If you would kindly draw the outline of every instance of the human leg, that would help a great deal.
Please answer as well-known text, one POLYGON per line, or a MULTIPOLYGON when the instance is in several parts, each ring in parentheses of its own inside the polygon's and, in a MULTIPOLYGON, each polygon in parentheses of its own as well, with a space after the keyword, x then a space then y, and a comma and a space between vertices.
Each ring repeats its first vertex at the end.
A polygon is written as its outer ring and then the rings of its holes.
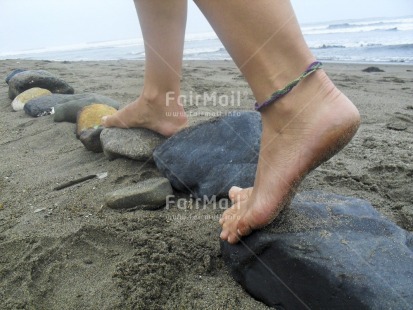
POLYGON ((113 115, 105 117, 101 123, 106 127, 119 127, 123 128, 140 127, 148 128, 166 136, 171 136, 186 125, 187 120, 184 109, 179 102, 181 73, 187 8, 187 0, 134 0, 139 19, 145 44, 145 66, 144 87, 139 97, 134 101, 113 115))
MULTIPOLYGON (((232 189, 229 194, 235 205, 225 211, 220 220, 222 227, 221 238, 231 243, 237 243, 240 237, 248 234, 253 230, 264 226, 271 222, 290 201, 294 195, 296 187, 307 173, 335 154, 351 140, 359 125, 359 114, 352 102, 336 88, 323 70, 318 70, 298 84, 291 92, 273 104, 261 110, 263 127, 257 172, 253 188, 245 189, 232 189)), ((197 4, 208 19, 249 84, 257 101, 264 102, 274 91, 283 87, 302 73, 315 59, 305 42, 291 5, 288 0, 262 0, 252 1, 230 0, 197 0, 197 4)))

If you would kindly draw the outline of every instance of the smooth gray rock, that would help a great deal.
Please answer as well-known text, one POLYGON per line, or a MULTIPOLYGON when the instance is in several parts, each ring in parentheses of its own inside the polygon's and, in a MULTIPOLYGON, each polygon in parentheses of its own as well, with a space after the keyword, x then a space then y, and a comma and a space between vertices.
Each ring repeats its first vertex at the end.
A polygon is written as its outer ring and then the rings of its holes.
POLYGON ((28 70, 20 69, 16 69, 14 70, 6 76, 5 81, 8 84, 11 78, 17 74, 28 70))
POLYGON ((93 104, 97 103, 104 104, 108 105, 116 109, 119 109, 120 105, 117 101, 105 96, 97 94, 85 94, 81 97, 68 101, 62 104, 57 105, 54 110, 54 122, 69 122, 76 123, 77 117, 78 112, 84 107, 93 104))
POLYGON ((51 94, 53 95, 39 97, 31 100, 24 105, 24 111, 29 115, 33 117, 37 117, 49 115, 52 113, 53 108, 57 105, 73 99, 75 96, 79 98, 79 95, 67 95, 51 94))
POLYGON ((162 143, 165 139, 164 137, 150 130, 142 128, 129 129, 113 128, 105 128, 100 135, 104 153, 110 160, 121 157, 125 157, 139 161, 153 161, 152 154, 155 147, 162 143))
POLYGON ((74 94, 74 89, 63 80, 47 71, 41 70, 27 70, 14 75, 10 78, 8 82, 9 88, 9 98, 12 100, 18 95, 24 91, 31 88, 36 87, 47 89, 53 93, 66 94, 74 94))
POLYGON ((211 196, 215 195, 219 197, 226 196, 230 188, 234 185, 242 187, 249 187, 253 185, 258 158, 261 130, 261 121, 260 114, 256 112, 234 112, 227 116, 209 121, 183 130, 179 132, 157 148, 154 153, 154 158, 157 166, 163 175, 169 179, 173 187, 180 191, 192 194, 197 197, 211 196))
POLYGON ((166 204, 166 197, 173 194, 172 188, 169 182, 166 178, 151 178, 138 183, 136 185, 123 188, 111 193, 106 196, 106 204, 109 208, 116 209, 127 209, 150 210, 155 210, 160 208, 166 204))
POLYGON ((305 192, 296 196, 290 207, 283 211, 273 223, 263 230, 254 232, 235 246, 221 241, 221 248, 224 259, 235 279, 255 298, 278 309, 411 309, 413 304, 413 234, 402 229, 382 216, 366 201, 358 199, 320 192, 305 192))
POLYGON ((119 103, 108 97, 102 95, 91 93, 83 93, 85 94, 66 95, 54 94, 33 99, 26 103, 23 110, 30 116, 35 117, 50 115, 53 109, 55 115, 57 109, 58 117, 55 116, 55 121, 65 121, 76 122, 76 117, 79 110, 84 106, 92 104, 96 102, 103 103, 110 105, 117 109, 119 108, 119 103))
POLYGON ((80 140, 87 150, 91 151, 95 153, 99 153, 103 152, 103 149, 102 144, 100 138, 101 132, 105 129, 101 126, 97 127, 99 128, 92 128, 84 130, 81 132, 79 138, 80 140))

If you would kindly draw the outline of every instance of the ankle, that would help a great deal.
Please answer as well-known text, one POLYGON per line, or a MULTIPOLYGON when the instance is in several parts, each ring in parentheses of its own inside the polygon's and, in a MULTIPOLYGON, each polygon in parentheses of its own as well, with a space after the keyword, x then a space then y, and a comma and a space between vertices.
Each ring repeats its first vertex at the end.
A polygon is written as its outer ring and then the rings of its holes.
POLYGON ((179 89, 174 89, 162 90, 155 88, 144 87, 140 96, 143 101, 147 104, 152 105, 160 105, 173 106, 179 103, 180 91, 179 89))
POLYGON ((340 95, 341 93, 335 86, 324 71, 320 70, 307 77, 303 80, 290 92, 285 95, 266 107, 263 107, 260 111, 264 119, 265 118, 271 118, 271 114, 275 113, 279 116, 288 119, 296 115, 298 111, 309 105, 313 108, 317 105, 321 105, 328 101, 332 101, 336 97, 340 95))

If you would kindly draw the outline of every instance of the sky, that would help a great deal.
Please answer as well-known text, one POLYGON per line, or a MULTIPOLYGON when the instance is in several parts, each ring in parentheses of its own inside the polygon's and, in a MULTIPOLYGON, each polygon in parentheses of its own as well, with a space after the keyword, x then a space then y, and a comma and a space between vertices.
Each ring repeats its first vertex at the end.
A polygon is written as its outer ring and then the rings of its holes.
MULTIPOLYGON (((10 52, 59 46, 65 46, 85 43, 136 38, 141 36, 138 20, 132 0, 0 0, 0 54, 10 52)), ((375 17, 392 17, 413 15, 413 0, 291 0, 300 24, 306 23, 375 17)), ((189 0, 187 28, 187 33, 196 33, 212 31, 208 23, 193 2, 189 0)))

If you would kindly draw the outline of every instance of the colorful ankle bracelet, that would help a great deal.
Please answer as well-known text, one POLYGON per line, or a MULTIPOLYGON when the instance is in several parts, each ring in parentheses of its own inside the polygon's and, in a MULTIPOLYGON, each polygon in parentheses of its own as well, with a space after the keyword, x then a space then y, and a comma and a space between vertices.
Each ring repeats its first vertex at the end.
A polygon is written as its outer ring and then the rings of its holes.
POLYGON ((261 104, 255 103, 255 110, 259 111, 261 109, 276 101, 288 93, 303 79, 322 67, 322 63, 317 61, 311 63, 308 67, 299 77, 288 84, 282 89, 278 90, 272 94, 270 98, 261 104))

